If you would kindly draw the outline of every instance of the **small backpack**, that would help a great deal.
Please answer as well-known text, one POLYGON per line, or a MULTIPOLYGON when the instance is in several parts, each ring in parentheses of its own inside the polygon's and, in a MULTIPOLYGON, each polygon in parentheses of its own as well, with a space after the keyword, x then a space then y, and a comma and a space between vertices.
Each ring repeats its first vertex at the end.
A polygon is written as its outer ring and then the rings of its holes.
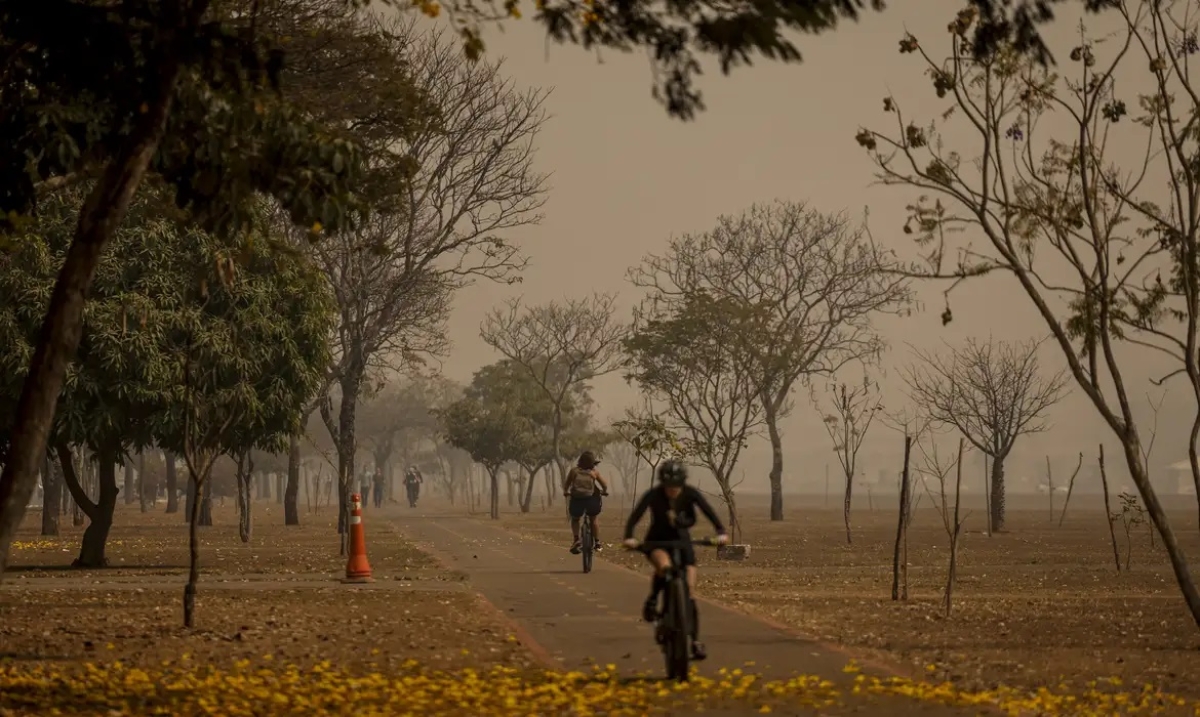
POLYGON ((573 496, 580 497, 590 497, 596 493, 596 485, 595 472, 592 470, 586 470, 576 467, 572 469, 571 492, 573 496))

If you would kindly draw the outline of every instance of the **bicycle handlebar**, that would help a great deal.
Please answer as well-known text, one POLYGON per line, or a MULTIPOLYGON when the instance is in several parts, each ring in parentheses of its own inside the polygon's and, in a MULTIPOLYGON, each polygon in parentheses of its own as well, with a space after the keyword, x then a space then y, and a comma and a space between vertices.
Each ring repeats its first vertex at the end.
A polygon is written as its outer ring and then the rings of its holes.
POLYGON ((716 546, 720 544, 717 541, 716 537, 704 537, 706 538, 683 540, 661 541, 640 541, 636 547, 627 547, 628 550, 636 550, 646 548, 667 550, 685 545, 716 546))

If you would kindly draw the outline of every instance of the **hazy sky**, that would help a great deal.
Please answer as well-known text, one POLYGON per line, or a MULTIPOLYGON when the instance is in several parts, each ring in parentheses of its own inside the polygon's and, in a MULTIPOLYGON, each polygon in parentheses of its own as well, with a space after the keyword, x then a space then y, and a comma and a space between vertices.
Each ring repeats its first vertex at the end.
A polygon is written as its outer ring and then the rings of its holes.
MULTIPOLYGON (((539 167, 553 174, 544 223, 513 236, 532 261, 521 285, 480 284, 459 294, 450 327, 455 347, 443 370, 460 381, 497 356, 478 338, 478 326, 488 308, 516 294, 534 303, 597 291, 620 292, 622 304, 630 308, 640 296, 625 281, 625 271, 648 251, 660 251, 673 234, 708 230, 717 216, 777 198, 804 200, 825 211, 848 210, 857 217, 869 204, 873 233, 884 244, 909 251, 900 227, 905 203, 914 197, 900 189, 872 186, 873 166, 853 138, 860 125, 884 129, 893 116, 882 112, 882 97, 892 93, 910 115, 922 123, 949 105, 935 97, 918 58, 898 54, 897 44, 906 28, 939 54, 948 46, 946 27, 958 4, 910 0, 820 38, 802 38, 803 64, 786 66, 764 62, 725 77, 713 71, 701 81, 709 109, 690 125, 670 119, 650 96, 650 70, 644 55, 594 54, 573 47, 547 46, 541 30, 526 20, 484 30, 490 58, 504 57, 506 70, 519 84, 554 88, 547 104, 552 115, 538 141, 539 167)), ((940 288, 928 284, 919 290, 927 308, 913 317, 880 323, 892 346, 881 369, 887 407, 903 405, 903 386, 894 368, 910 359, 907 344, 929 349, 970 336, 1021 339, 1047 335, 1044 325, 1011 277, 985 278, 956 290, 953 301, 955 322, 942 327, 940 288)), ((1093 463, 1098 440, 1117 448, 1085 397, 1077 393, 1052 411, 1053 433, 1021 440, 1009 474, 1030 473, 1050 453, 1065 474, 1081 449, 1093 463)), ((794 416, 784 424, 787 483, 821 484, 827 460, 837 475, 828 438, 806 393, 798 394, 794 416)), ((863 449, 866 474, 897 466, 901 437, 877 424, 863 449)), ((636 393, 617 377, 598 381, 595 392, 604 419, 635 403, 636 393)), ((1183 459, 1186 416, 1165 406, 1162 415, 1177 414, 1179 421, 1163 421, 1156 454, 1162 461, 1183 459)), ((765 441, 756 441, 743 462, 749 490, 764 488, 770 453, 765 441)), ((1048 35, 1065 61, 1075 23, 1065 15, 1048 35)), ((1054 370, 1064 365, 1055 345, 1046 347, 1042 363, 1054 370)), ((1133 396, 1152 389, 1140 376, 1133 396)), ((844 378, 861 381, 862 370, 854 368, 844 378)))

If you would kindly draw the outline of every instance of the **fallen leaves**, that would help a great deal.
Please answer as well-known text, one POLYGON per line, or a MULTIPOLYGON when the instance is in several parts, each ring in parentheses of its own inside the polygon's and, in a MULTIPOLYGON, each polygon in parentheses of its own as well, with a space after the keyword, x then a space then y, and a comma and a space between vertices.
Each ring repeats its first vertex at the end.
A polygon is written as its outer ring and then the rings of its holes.
POLYGON ((959 691, 950 684, 857 676, 848 690, 816 676, 800 675, 787 680, 765 681, 740 669, 722 670, 713 678, 694 675, 690 683, 619 679, 609 665, 590 672, 524 671, 502 665, 483 670, 466 668, 450 671, 429 670, 413 659, 388 672, 356 673, 333 667, 327 660, 304 669, 295 665, 277 666, 271 659, 237 661, 227 669, 196 663, 187 655, 154 668, 136 667, 119 662, 73 666, 0 662, 0 714, 129 714, 152 715, 207 714, 234 717, 256 715, 527 715, 531 714, 640 715, 737 704, 764 713, 801 707, 827 709, 864 697, 889 697, 964 707, 993 706, 1010 715, 1035 714, 1081 717, 1176 714, 1187 708, 1200 715, 1200 705, 1150 689, 1108 693, 1095 684, 1082 694, 1061 693, 1045 688, 1033 692, 1005 689, 974 693, 959 691))

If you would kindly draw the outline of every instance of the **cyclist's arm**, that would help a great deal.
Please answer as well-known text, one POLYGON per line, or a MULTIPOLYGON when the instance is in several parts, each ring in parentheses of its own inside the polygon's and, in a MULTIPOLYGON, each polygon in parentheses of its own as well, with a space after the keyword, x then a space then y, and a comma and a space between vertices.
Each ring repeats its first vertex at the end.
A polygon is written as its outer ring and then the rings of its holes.
POLYGON ((562 489, 564 493, 568 493, 574 481, 576 474, 576 467, 571 467, 562 482, 562 489))
POLYGON ((647 491, 635 506, 627 521, 623 538, 627 540, 633 537, 633 532, 636 526, 647 510, 651 501, 652 491, 647 491))
POLYGON ((609 489, 609 486, 606 480, 601 476, 599 472, 593 469, 596 481, 600 484, 603 492, 607 493, 609 489))
POLYGON ((702 493, 696 490, 695 499, 695 504, 703 513, 713 526, 718 535, 727 535, 726 529, 722 522, 712 507, 702 493))

